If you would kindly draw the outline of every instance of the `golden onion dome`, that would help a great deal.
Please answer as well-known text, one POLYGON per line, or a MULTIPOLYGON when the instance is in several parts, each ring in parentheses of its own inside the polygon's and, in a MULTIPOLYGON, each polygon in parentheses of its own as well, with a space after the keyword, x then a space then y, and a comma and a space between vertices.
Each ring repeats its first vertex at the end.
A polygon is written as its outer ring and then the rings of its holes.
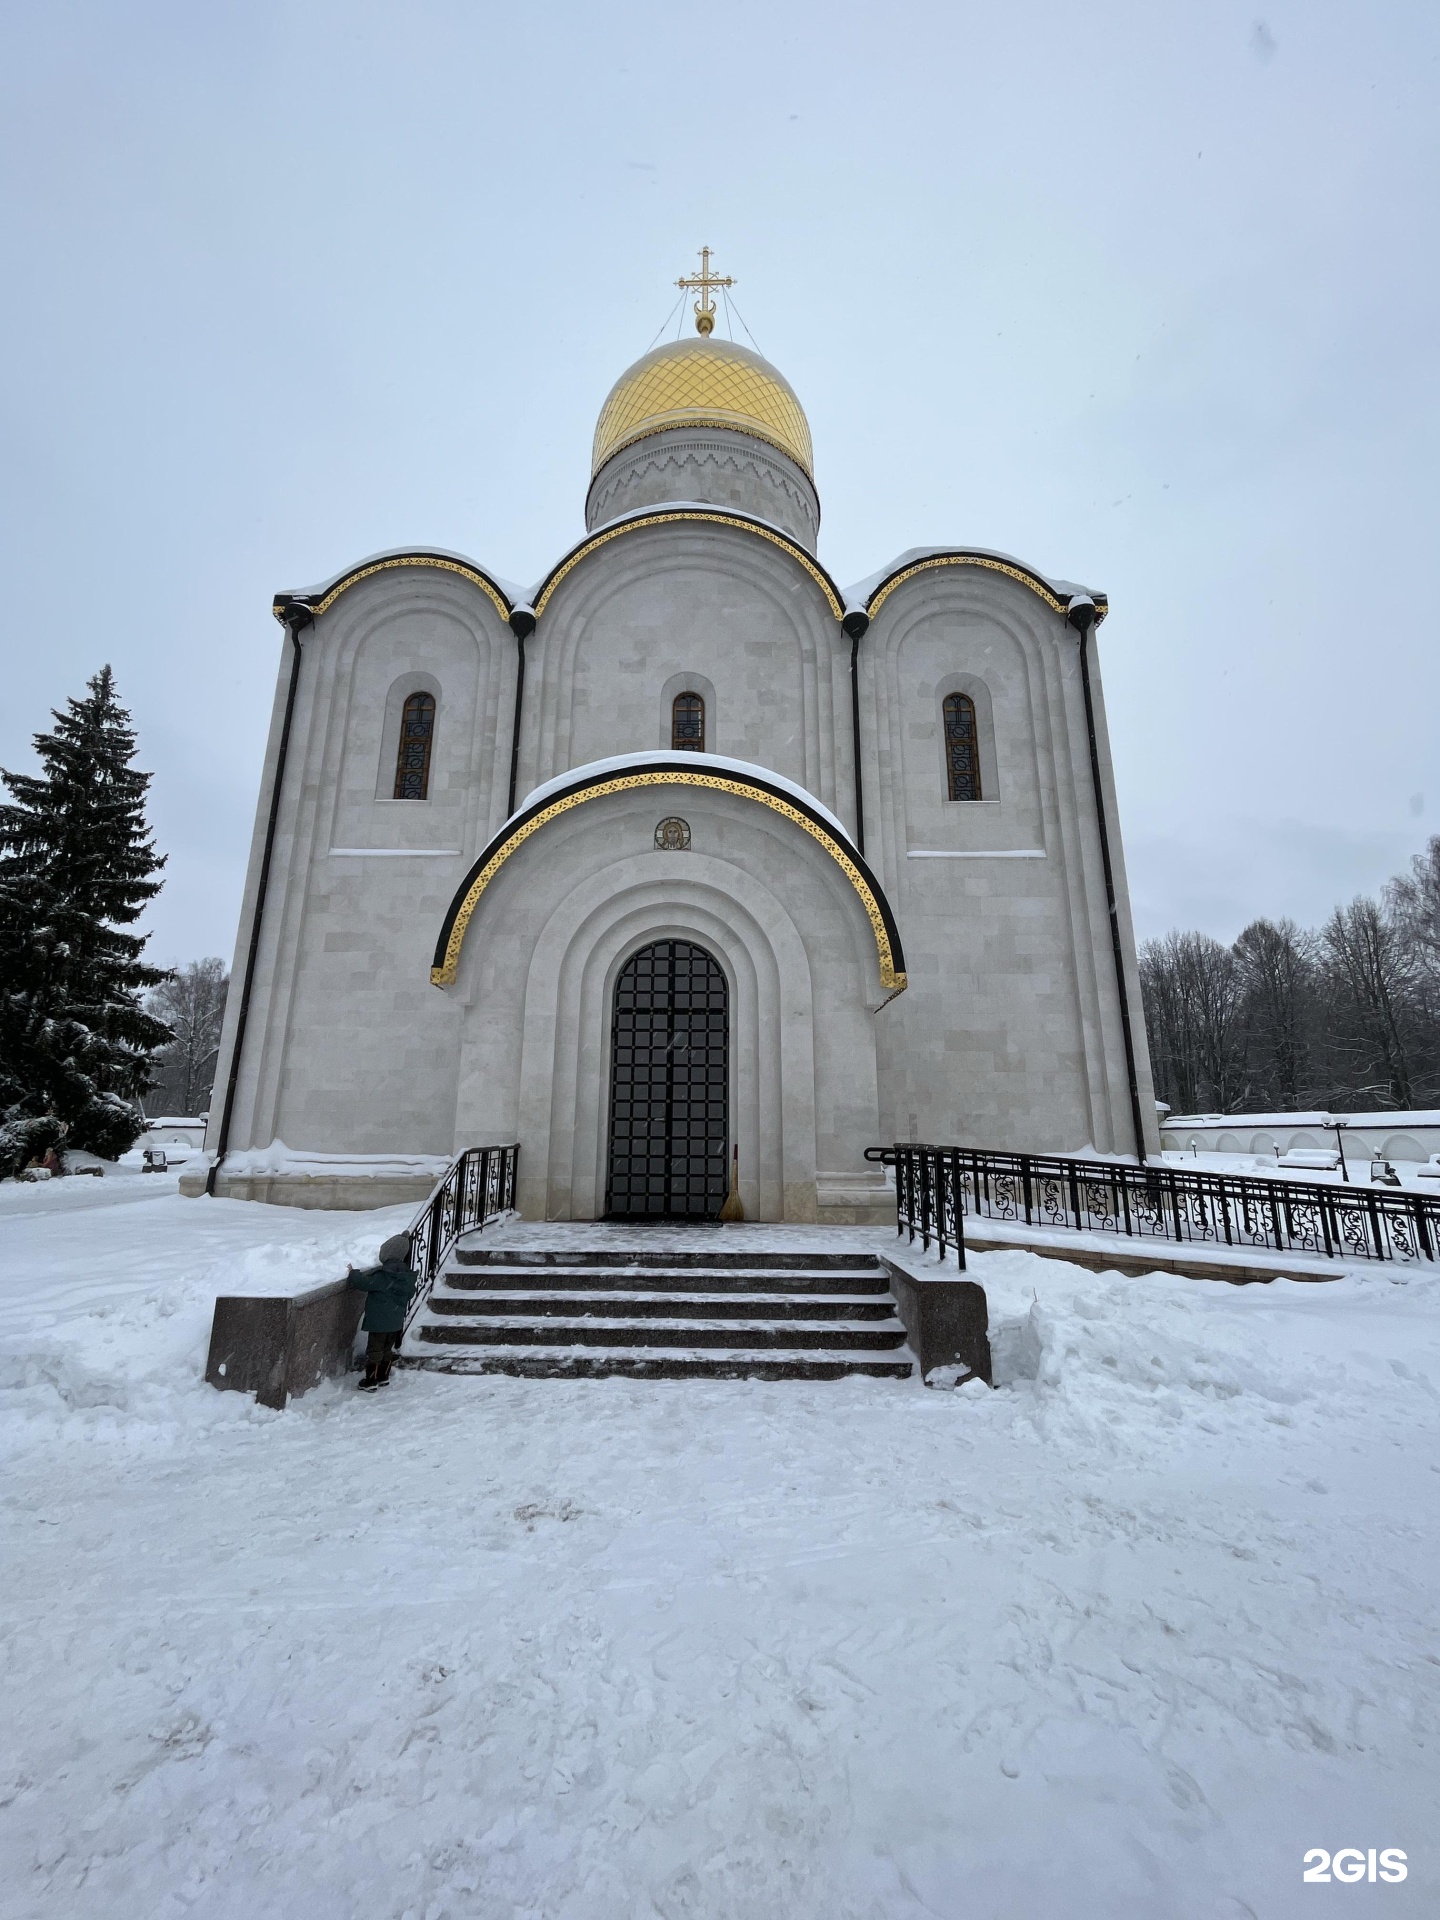
POLYGON ((615 454, 640 439, 675 428, 719 428, 746 433, 778 449, 796 463, 813 482, 813 458, 809 426, 796 395, 784 377, 758 353, 712 335, 672 342, 648 353, 620 376, 603 405, 595 432, 591 477, 615 454))

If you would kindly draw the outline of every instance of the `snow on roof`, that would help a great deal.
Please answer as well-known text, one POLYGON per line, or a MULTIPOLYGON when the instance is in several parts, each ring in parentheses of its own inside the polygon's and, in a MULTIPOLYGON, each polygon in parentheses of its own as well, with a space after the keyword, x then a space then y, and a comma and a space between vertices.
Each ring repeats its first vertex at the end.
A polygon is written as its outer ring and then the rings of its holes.
MULTIPOLYGON (((519 805, 512 819, 549 797, 580 782, 609 773, 676 761, 676 753, 652 749, 644 751, 612 756, 569 769, 532 790, 519 805)), ((803 802, 811 812, 821 817, 846 847, 853 850, 854 844, 847 828, 813 793, 769 768, 713 753, 692 756, 707 772, 718 769, 761 780, 803 802)))
MULTIPOLYGON (((530 588, 523 587, 463 553, 426 544, 397 546, 364 556, 311 587, 281 591, 275 599, 308 602, 323 599, 335 586, 370 565, 415 556, 453 561, 490 579, 515 610, 529 611, 558 568, 596 536, 614 531, 626 523, 666 512, 722 513, 764 529, 803 551, 805 545, 786 527, 747 511, 710 502, 676 499, 631 509, 596 525, 568 547, 530 588)), ((969 555, 1014 566, 1033 576, 1062 601, 1083 593, 1103 602, 1106 597, 1098 591, 1045 573, 1014 556, 998 550, 949 543, 908 548, 877 571, 845 589, 835 588, 846 612, 865 612, 872 597, 885 581, 906 568, 933 559, 969 555)), ((813 554, 814 564, 827 571, 813 554)))
POLYGON ((281 592, 276 598, 304 601, 322 598, 335 586, 361 569, 379 562, 417 556, 454 561, 483 575, 493 583, 512 605, 524 599, 524 589, 466 554, 425 543, 411 543, 369 554, 347 565, 316 585, 281 592))
MULTIPOLYGON (((641 520, 669 512, 699 512, 711 517, 717 513, 733 517, 741 523, 749 522, 778 536, 791 546, 806 552, 804 544, 791 530, 749 511, 710 501, 676 499, 656 502, 620 513, 590 529, 561 554, 529 590, 528 602, 533 603, 557 569, 572 555, 598 536, 613 531, 629 521, 641 520)), ((817 566, 824 566, 811 554, 817 566)))
POLYGON ((949 543, 916 547, 906 550, 873 574, 844 590, 846 610, 864 611, 874 594, 889 578, 908 567, 930 559, 969 554, 1018 567, 1043 583, 1058 599, 1067 600, 1076 594, 1088 594, 1102 601, 1106 597, 1098 591, 1045 573, 1017 557, 999 550, 949 543))
POLYGON ((596 534, 606 531, 628 520, 645 517, 660 512, 677 510, 732 514, 742 520, 753 521, 774 531, 795 545, 802 545, 795 535, 784 527, 746 509, 733 507, 711 501, 676 499, 657 502, 620 513, 588 530, 583 539, 574 543, 577 547, 596 534))

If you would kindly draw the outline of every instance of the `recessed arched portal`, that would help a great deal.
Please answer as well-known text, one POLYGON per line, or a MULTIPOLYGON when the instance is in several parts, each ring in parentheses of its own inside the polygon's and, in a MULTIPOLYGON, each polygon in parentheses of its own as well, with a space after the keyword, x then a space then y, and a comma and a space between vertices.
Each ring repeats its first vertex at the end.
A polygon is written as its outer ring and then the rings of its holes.
POLYGON ((725 974, 710 952, 689 940, 663 939, 643 947, 627 960, 616 979, 613 1003, 606 1217, 615 1218, 715 1218, 724 1202, 728 1186, 729 994, 725 974))

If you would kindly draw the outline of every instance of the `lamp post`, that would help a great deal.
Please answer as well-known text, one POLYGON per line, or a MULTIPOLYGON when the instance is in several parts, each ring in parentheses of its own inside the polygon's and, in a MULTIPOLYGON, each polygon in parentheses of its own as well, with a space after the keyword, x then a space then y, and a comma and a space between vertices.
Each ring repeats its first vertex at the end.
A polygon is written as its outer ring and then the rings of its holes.
POLYGON ((1322 1124, 1328 1129, 1335 1131, 1342 1172, 1342 1178, 1345 1183, 1349 1183, 1348 1167, 1343 1144, 1342 1129, 1349 1123, 1332 1117, 1322 1124))

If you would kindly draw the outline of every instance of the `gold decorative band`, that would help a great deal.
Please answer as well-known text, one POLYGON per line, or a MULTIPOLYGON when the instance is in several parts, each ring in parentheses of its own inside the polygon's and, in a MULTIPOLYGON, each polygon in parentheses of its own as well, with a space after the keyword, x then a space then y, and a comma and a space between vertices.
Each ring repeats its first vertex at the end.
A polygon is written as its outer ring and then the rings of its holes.
POLYGON ((885 921, 871 886, 836 837, 795 805, 736 776, 669 771, 656 771, 616 777, 556 799, 516 829, 488 860, 467 891, 450 929, 442 965, 431 968, 431 984, 448 987, 457 977, 461 951, 469 923, 486 888, 508 858, 524 841, 552 820, 592 799, 645 787, 686 786, 735 793, 758 802, 793 822, 820 844, 836 862, 857 893, 871 925, 877 948, 881 986, 896 993, 905 989, 908 977, 895 968, 893 951, 885 921))
MULTIPOLYGON (((886 599, 900 586, 920 573, 944 566, 971 566, 999 572, 1019 582, 1040 597, 1052 611, 1063 614, 1068 606, 1036 577, 1017 565, 990 556, 957 553, 932 556, 903 569, 885 582, 869 600, 866 610, 872 620, 877 616, 886 599)), ((1109 606, 1102 596, 1096 596, 1097 616, 1102 619, 1109 606)))
POLYGON ((600 533, 584 543, 548 578, 533 607, 538 619, 557 587, 582 560, 609 541, 643 528, 681 522, 712 523, 734 527, 771 542, 796 560, 820 588, 837 620, 843 618, 844 605, 827 575, 798 544, 774 530, 737 515, 696 510, 679 509, 658 513, 641 515, 600 533))
POLYGON ((479 571, 459 561, 434 555, 415 554, 395 556, 376 561, 358 569, 341 580, 311 610, 317 617, 327 611, 344 592, 362 580, 384 571, 400 567, 427 567, 457 574, 480 588, 493 603, 502 620, 508 622, 511 609, 497 588, 479 571))

